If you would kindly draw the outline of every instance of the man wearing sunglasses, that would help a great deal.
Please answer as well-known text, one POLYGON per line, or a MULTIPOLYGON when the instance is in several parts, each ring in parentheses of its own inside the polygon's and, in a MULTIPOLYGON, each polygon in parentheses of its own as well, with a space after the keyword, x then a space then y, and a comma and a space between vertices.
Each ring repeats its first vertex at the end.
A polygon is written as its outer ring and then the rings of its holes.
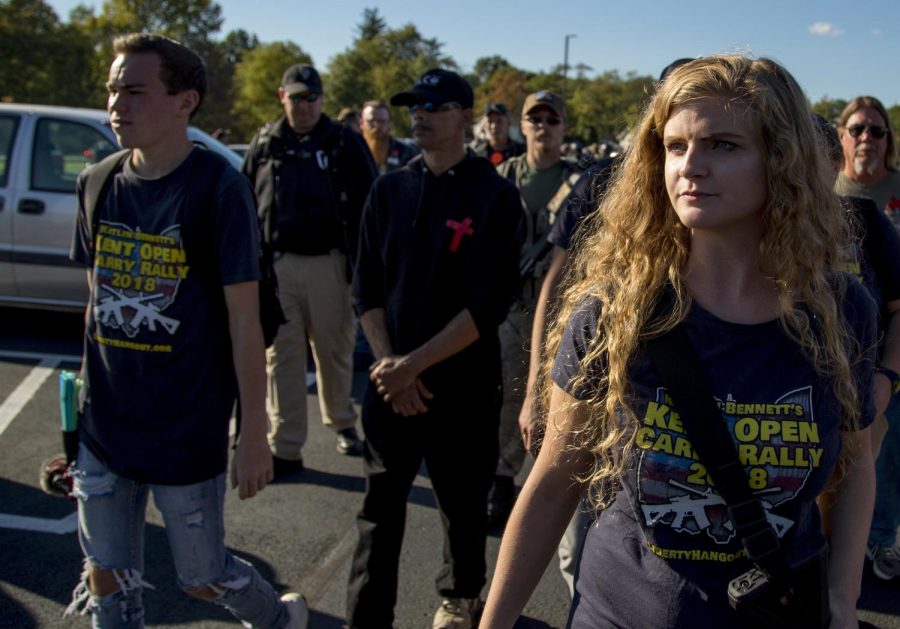
POLYGON ((538 250, 546 251, 545 244, 557 214, 580 173, 576 163, 562 157, 561 150, 566 128, 565 106, 562 97, 550 91, 542 90, 531 94, 525 99, 520 124, 526 143, 526 153, 503 162, 498 168, 498 172, 516 185, 520 193, 521 203, 526 219, 527 233, 522 255, 522 267, 529 269, 522 282, 521 294, 500 329, 503 375, 503 402, 500 424, 500 450, 493 487, 488 501, 488 520, 490 529, 499 529, 504 525, 512 509, 515 498, 514 478, 524 465, 525 453, 518 421, 524 397, 528 372, 530 339, 537 297, 547 268, 548 257, 536 264, 527 264, 526 260, 539 258, 538 250))
POLYGON ((355 330, 349 287, 350 271, 357 244, 360 217, 365 197, 378 172, 361 135, 322 114, 322 84, 318 72, 309 65, 292 65, 285 71, 278 93, 285 115, 265 125, 252 140, 242 168, 254 186, 263 235, 276 252, 275 267, 286 323, 280 327, 273 345, 267 350, 268 406, 272 425, 269 438, 276 478, 303 471, 301 451, 307 437, 307 406, 306 397, 307 341, 315 358, 319 405, 323 423, 337 433, 337 451, 345 455, 362 455, 362 443, 355 429, 356 415, 350 398, 355 330))
POLYGON ((835 190, 842 195, 872 198, 881 209, 887 213, 896 226, 900 229, 900 173, 897 169, 895 140, 888 113, 881 102, 872 96, 861 96, 853 99, 844 109, 839 119, 839 132, 844 154, 844 167, 838 178, 835 190))
POLYGON ((361 416, 366 436, 365 460, 366 496, 357 520, 359 540, 353 559, 348 589, 347 622, 350 628, 392 627, 407 497, 423 459, 428 468, 445 532, 444 563, 436 583, 442 602, 432 622, 435 629, 468 629, 476 625, 481 606, 480 593, 485 583, 486 503, 497 456, 500 377, 499 329, 519 284, 518 259, 522 241, 522 217, 515 187, 498 176, 491 163, 466 149, 465 136, 472 119, 473 93, 468 83, 455 72, 436 69, 426 72, 409 91, 394 95, 390 103, 410 109, 413 137, 423 153, 399 169, 377 179, 365 205, 353 291, 362 325, 375 357, 361 416))
MULTIPOLYGON (((853 98, 840 115, 839 133, 845 162, 836 182, 836 189, 842 196, 869 197, 891 218, 895 226, 900 228, 900 175, 896 168, 895 142, 888 114, 880 101, 870 95, 853 98)), ((887 425, 876 460, 876 501, 868 541, 867 556, 872 562, 873 573, 882 580, 890 580, 900 575, 900 545, 897 538, 897 528, 900 523, 900 403, 893 395, 884 413, 887 425)), ((895 314, 887 319, 886 339, 881 360, 881 365, 896 364, 898 359, 895 340, 900 333, 900 316, 895 314)), ((897 251, 885 251, 886 259, 891 259, 897 251)))

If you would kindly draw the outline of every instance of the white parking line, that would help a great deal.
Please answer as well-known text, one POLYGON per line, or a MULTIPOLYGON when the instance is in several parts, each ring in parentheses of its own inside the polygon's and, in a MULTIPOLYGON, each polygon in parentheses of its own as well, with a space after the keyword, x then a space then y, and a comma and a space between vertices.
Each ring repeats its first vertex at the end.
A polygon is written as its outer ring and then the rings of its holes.
POLYGON ((0 435, 2 435, 19 413, 44 383, 53 373, 59 362, 57 357, 43 358, 19 384, 0 406, 0 435))
POLYGON ((332 585, 337 575, 348 570, 348 562, 356 546, 358 535, 356 528, 352 526, 344 535, 328 552, 324 558, 314 570, 300 579, 300 589, 311 604, 318 603, 332 585))
POLYGON ((42 518, 22 516, 7 514, 0 514, 0 528, 13 529, 49 533, 60 535, 68 534, 76 532, 78 527, 77 518, 77 511, 59 519, 42 518))
POLYGON ((68 363, 81 364, 82 358, 80 355, 72 355, 31 352, 9 351, 0 350, 0 359, 9 359, 41 361, 48 360, 54 360, 58 363, 68 363))
MULTIPOLYGON (((61 363, 79 363, 81 358, 77 356, 23 352, 0 351, 0 359, 27 360, 35 360, 39 362, 0 405, 0 435, 2 435, 12 422, 40 388, 52 375, 61 363)), ((43 518, 0 513, 0 528, 31 531, 62 535, 74 533, 77 529, 77 513, 72 513, 60 519, 43 518)))

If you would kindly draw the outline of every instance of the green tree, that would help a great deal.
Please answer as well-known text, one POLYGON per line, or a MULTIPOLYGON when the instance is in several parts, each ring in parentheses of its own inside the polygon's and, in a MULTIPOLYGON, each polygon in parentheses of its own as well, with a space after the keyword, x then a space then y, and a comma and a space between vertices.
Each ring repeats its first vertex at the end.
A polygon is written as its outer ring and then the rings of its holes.
POLYGON ((485 57, 480 57, 475 61, 472 72, 466 76, 474 89, 489 81, 493 75, 501 69, 512 68, 512 66, 503 56, 496 55, 485 57))
POLYGON ((525 99, 529 92, 527 87, 528 73, 507 64, 496 69, 475 89, 476 99, 476 113, 480 113, 487 102, 500 102, 505 104, 511 112, 520 112, 525 99))
POLYGON ((260 125, 283 114, 283 109, 278 99, 277 92, 284 72, 290 65, 300 63, 312 64, 312 58, 293 42, 275 42, 260 45, 244 54, 242 60, 236 64, 234 76, 235 93, 231 127, 234 139, 249 138, 260 125))
MULTIPOLYGON (((455 62, 441 51, 442 45, 437 39, 423 37, 414 25, 409 24, 397 29, 383 28, 374 36, 356 39, 352 46, 332 58, 324 78, 325 111, 333 115, 344 107, 359 107, 362 102, 371 99, 387 100, 396 93, 410 88, 418 76, 434 67, 457 69, 455 62)), ((408 135, 410 127, 409 117, 397 109, 390 111, 398 135, 408 135)), ((366 26, 371 20, 372 14, 367 10, 357 31, 372 34, 374 30, 366 26)))
POLYGON ((363 20, 357 27, 357 31, 358 35, 357 40, 369 40, 374 39, 385 32, 387 25, 384 19, 380 16, 377 8, 366 8, 363 12, 363 20))
POLYGON ((210 40, 212 36, 220 31, 223 21, 220 5, 208 0, 105 0, 98 21, 98 27, 111 36, 132 32, 150 32, 159 33, 177 40, 192 48, 196 49, 210 40))
MULTIPOLYGON (((888 112, 888 115, 891 119, 891 127, 894 132, 894 146, 897 146, 898 139, 900 139, 900 103, 896 103, 887 108, 888 112)), ((894 163, 896 164, 899 159, 900 161, 900 149, 896 149, 894 156, 894 163)))
POLYGON ((203 103, 192 119, 192 124, 210 132, 218 130, 226 134, 231 125, 231 111, 233 104, 233 79, 234 65, 228 61, 228 52, 222 42, 208 41, 199 43, 194 49, 204 61, 207 71, 207 90, 203 103))
MULTIPOLYGON (((220 6, 210 0, 104 0, 100 13, 96 14, 92 8, 81 6, 71 13, 71 22, 96 45, 92 73, 96 99, 102 98, 110 64, 113 58, 112 40, 117 36, 133 32, 152 32, 168 36, 195 50, 216 69, 220 66, 218 59, 212 58, 215 54, 213 37, 221 28, 223 21, 220 6)), ((210 74, 210 84, 220 79, 217 75, 210 74)))
POLYGON ((0 100, 63 105, 95 106, 90 97, 92 48, 89 40, 76 28, 62 24, 54 10, 44 0, 9 0, 0 2, 0 76, 0 100))
POLYGON ((812 105, 812 110, 831 122, 836 123, 842 111, 846 106, 848 101, 841 99, 831 99, 825 96, 821 99, 812 105))
POLYGON ((249 33, 243 29, 229 31, 221 43, 228 63, 235 64, 241 61, 245 53, 258 47, 260 43, 256 35, 249 33))
POLYGON ((638 121, 641 109, 654 85, 654 77, 638 75, 631 71, 623 77, 616 71, 608 71, 591 79, 577 78, 569 81, 569 96, 567 105, 569 130, 569 137, 588 143, 602 140, 619 138, 638 121))

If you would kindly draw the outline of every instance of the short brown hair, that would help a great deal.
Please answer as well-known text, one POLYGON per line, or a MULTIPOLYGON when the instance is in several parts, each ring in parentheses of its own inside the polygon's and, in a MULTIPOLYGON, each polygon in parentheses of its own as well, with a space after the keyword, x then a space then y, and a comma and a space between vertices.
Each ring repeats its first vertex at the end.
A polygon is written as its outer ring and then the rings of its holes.
POLYGON ((844 129, 849 118, 857 111, 865 107, 871 108, 877 111, 882 118, 887 129, 887 147, 884 166, 890 170, 896 170, 896 150, 893 130, 890 118, 886 109, 882 103, 876 98, 872 96, 858 96, 850 101, 841 113, 839 119, 839 127, 844 129))
POLYGON ((156 54, 160 59, 160 78, 170 95, 190 90, 196 91, 199 96, 198 104, 191 113, 192 118, 202 103, 207 89, 207 75, 205 65, 201 57, 194 51, 173 39, 154 33, 131 33, 113 39, 113 49, 116 54, 128 54, 151 53, 156 54))

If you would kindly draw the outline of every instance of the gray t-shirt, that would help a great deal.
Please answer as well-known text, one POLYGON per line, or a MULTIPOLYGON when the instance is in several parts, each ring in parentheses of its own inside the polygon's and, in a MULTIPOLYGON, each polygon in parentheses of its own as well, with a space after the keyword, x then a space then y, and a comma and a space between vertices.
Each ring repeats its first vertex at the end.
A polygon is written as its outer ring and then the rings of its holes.
POLYGON ((888 171, 887 175, 879 182, 871 186, 864 186, 847 177, 842 171, 839 175, 835 187, 835 191, 842 196, 867 197, 873 199, 879 208, 886 213, 896 227, 900 228, 900 172, 894 171, 888 171))

